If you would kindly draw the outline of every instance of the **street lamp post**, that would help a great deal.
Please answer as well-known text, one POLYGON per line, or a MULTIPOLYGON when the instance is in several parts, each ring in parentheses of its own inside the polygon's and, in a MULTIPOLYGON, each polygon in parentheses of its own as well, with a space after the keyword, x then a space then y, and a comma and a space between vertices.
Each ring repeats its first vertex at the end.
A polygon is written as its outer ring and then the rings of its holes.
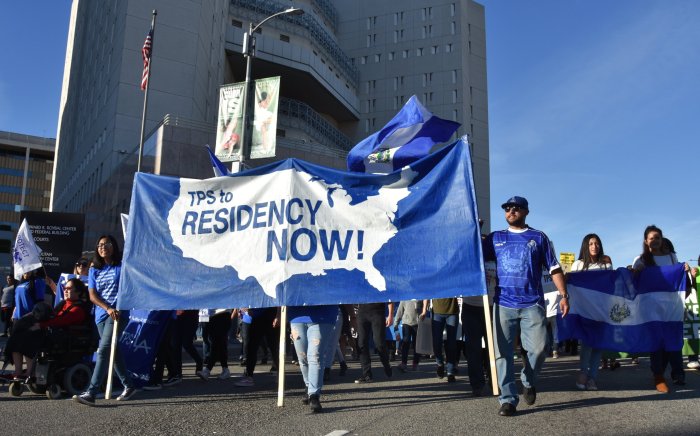
POLYGON ((243 119, 244 119, 242 141, 239 163, 240 170, 242 170, 244 161, 248 158, 252 145, 252 134, 254 110, 254 90, 252 78, 252 59, 255 55, 255 41, 254 32, 258 30, 264 23, 276 17, 287 14, 292 15, 300 15, 304 14, 304 10, 297 8, 292 7, 276 13, 264 19, 256 25, 251 21, 249 27, 249 31, 244 34, 242 46, 242 53, 246 59, 245 89, 243 119))

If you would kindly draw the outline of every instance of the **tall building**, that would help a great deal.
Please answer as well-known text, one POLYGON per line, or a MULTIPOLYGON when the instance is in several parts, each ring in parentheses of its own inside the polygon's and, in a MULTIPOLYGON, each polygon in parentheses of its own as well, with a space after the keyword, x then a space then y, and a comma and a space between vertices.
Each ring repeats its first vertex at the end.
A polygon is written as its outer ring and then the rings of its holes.
MULTIPOLYGON (((213 144, 220 86, 245 79, 245 59, 241 54, 243 36, 250 22, 256 23, 293 5, 306 11, 303 15, 283 15, 266 22, 257 33, 252 73, 254 78, 281 76, 276 159, 295 157, 343 169, 345 156, 352 145, 382 127, 414 93, 436 115, 462 123, 458 135, 470 134, 480 214, 488 223, 489 199, 488 138, 484 14, 483 7, 471 0, 412 0, 397 2, 302 0, 293 2, 266 0, 213 0, 199 3, 186 0, 125 0, 117 2, 73 1, 60 110, 52 204, 52 211, 86 212, 86 245, 102 233, 121 233, 119 213, 127 212, 139 140, 143 93, 139 88, 142 69, 141 48, 150 25, 152 9, 158 9, 146 125, 147 137, 143 170, 190 177, 211 177, 211 168, 202 144, 213 144)), ((247 162, 257 166, 271 161, 264 159, 247 162)))
POLYGON ((24 210, 35 211, 48 211, 50 204, 51 181, 52 177, 55 139, 51 138, 45 138, 9 132, 0 131, 0 272, 9 272, 11 265, 11 250, 16 232, 20 224, 20 211, 24 210))

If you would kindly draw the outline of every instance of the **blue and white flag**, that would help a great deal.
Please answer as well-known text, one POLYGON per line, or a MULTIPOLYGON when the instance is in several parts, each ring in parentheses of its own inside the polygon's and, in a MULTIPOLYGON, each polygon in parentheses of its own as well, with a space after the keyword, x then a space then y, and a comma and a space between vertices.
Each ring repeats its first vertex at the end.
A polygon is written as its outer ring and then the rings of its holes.
POLYGON ((212 165, 215 177, 219 177, 229 175, 232 173, 228 169, 216 156, 207 144, 205 147, 209 155, 212 165))
POLYGON ((290 159, 225 177, 203 180, 183 179, 140 173, 135 176, 128 233, 126 237, 118 305, 119 309, 179 309, 290 306, 395 301, 486 294, 476 203, 468 144, 459 141, 401 170, 385 175, 350 173, 290 159))
POLYGON ((674 266, 647 267, 637 275, 625 268, 620 268, 614 271, 588 271, 571 273, 567 276, 571 310, 565 318, 558 317, 558 340, 575 338, 594 348, 620 352, 639 353, 663 350, 670 351, 680 350, 683 345, 683 330, 685 275, 682 263, 674 266))
POLYGON ((23 274, 37 269, 42 267, 40 255, 42 251, 36 244, 26 219, 24 219, 21 224, 17 234, 13 251, 13 256, 14 276, 16 280, 21 280, 23 274))
POLYGON ((347 166, 350 171, 373 173, 388 173, 401 168, 427 155, 433 146, 449 140, 459 127, 459 123, 439 118, 435 116, 424 107, 414 94, 394 117, 394 118, 379 131, 368 137, 353 147, 350 151, 347 158, 347 166))
POLYGON ((128 321, 119 339, 119 345, 127 370, 131 377, 135 387, 140 388, 149 383, 154 361, 168 324, 173 321, 174 311, 152 311, 132 310, 129 314, 128 321))

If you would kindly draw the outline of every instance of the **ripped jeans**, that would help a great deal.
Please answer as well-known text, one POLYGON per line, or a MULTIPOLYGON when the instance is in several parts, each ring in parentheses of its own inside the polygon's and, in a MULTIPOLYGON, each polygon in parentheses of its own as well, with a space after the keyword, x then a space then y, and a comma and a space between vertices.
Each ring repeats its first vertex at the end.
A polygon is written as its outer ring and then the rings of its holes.
POLYGON ((332 341, 334 337, 333 332, 334 324, 326 323, 321 324, 317 323, 291 323, 291 332, 300 367, 308 395, 320 395, 323 383, 324 359, 324 353, 328 341, 332 341))

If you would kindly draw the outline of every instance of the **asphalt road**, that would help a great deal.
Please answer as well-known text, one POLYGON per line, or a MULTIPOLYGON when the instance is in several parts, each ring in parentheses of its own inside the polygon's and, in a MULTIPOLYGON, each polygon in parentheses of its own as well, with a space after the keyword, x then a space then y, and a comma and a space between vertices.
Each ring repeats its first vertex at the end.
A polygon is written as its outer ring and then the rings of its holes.
MULTIPOLYGON (((303 382, 297 366, 287 364, 285 407, 276 407, 277 376, 269 373, 269 365, 259 365, 256 371, 256 387, 242 388, 233 386, 243 370, 236 364, 231 366, 234 377, 224 381, 213 378, 206 382, 194 377, 194 366, 187 364, 183 384, 158 391, 140 392, 129 402, 99 399, 95 408, 79 405, 69 399, 53 400, 26 391, 19 397, 10 397, 5 386, 0 386, 0 433, 5 434, 99 434, 138 435, 183 434, 326 435, 330 433, 366 435, 461 434, 610 434, 621 435, 700 434, 700 371, 687 371, 687 386, 675 388, 669 395, 654 391, 647 359, 641 359, 640 365, 631 365, 629 359, 622 360, 623 366, 615 371, 601 370, 598 380, 599 392, 578 392, 573 385, 579 358, 566 356, 556 360, 548 359, 541 374, 536 405, 528 407, 522 400, 516 417, 499 417, 497 397, 472 398, 464 365, 456 383, 450 384, 435 377, 433 362, 422 362, 418 372, 402 374, 395 370, 391 381, 386 378, 380 368, 374 371, 375 383, 358 386, 352 382, 360 374, 358 362, 349 362, 351 368, 344 377, 338 376, 336 366, 322 396, 323 414, 313 414, 299 401, 303 391, 303 382)), ((231 356, 238 356, 237 350, 232 349, 231 356)), ((218 375, 219 369, 214 368, 213 375, 218 375)))

